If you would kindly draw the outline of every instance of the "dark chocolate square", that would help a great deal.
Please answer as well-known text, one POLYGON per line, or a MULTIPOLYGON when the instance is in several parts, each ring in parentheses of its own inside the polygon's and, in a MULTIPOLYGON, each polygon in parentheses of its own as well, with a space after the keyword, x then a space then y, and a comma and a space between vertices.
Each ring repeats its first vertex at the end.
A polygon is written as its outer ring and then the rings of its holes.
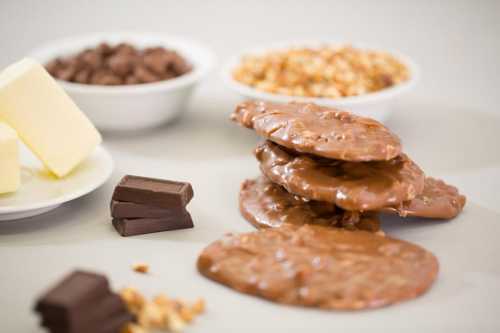
POLYGON ((49 329, 51 333, 119 333, 126 323, 131 322, 134 320, 133 316, 127 312, 122 312, 114 315, 104 320, 85 324, 86 325, 79 326, 69 329, 59 326, 44 326, 49 329))
POLYGON ((150 218, 128 219, 113 219, 113 225, 120 235, 125 236, 129 236, 152 233, 173 230, 191 228, 193 227, 193 223, 190 214, 184 211, 183 213, 161 218, 150 218))
POLYGON ((118 201, 112 200, 111 205, 111 216, 114 218, 118 218, 122 219, 127 218, 160 218, 167 217, 171 215, 179 215, 179 211, 184 211, 184 208, 174 209, 170 209, 157 207, 129 202, 118 201))
POLYGON ((67 317, 62 317, 43 315, 42 322, 42 326, 49 327, 57 326, 62 329, 72 330, 81 327, 87 326, 97 322, 101 322, 120 314, 127 312, 127 308, 119 295, 115 294, 111 294, 111 295, 99 300, 85 308, 79 308, 78 313, 72 313, 67 317))
POLYGON ((193 190, 190 183, 134 176, 126 175, 115 188, 112 199, 116 201, 123 201, 170 209, 177 209, 185 207, 193 197, 193 190))
POLYGON ((98 299, 111 295, 108 281, 105 276, 85 271, 75 271, 66 277, 60 282, 41 297, 36 304, 35 310, 42 313, 47 316, 60 318, 69 316, 70 313, 86 307, 94 302, 98 299))

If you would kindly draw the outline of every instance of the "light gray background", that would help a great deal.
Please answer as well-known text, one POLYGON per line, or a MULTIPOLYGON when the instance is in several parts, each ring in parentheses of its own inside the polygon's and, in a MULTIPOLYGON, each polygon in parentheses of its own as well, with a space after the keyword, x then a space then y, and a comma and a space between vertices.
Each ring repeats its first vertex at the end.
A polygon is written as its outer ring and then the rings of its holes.
POLYGON ((432 291, 416 301, 385 309, 352 314, 328 313, 279 306, 241 295, 216 285, 198 276, 194 268, 196 256, 202 248, 225 232, 252 230, 239 216, 236 201, 239 182, 257 173, 257 166, 250 153, 257 140, 251 133, 229 123, 227 119, 238 98, 224 88, 216 70, 199 88, 183 118, 173 124, 133 135, 105 136, 105 145, 112 153, 117 165, 113 179, 98 191, 44 216, 13 223, 0 223, 0 327, 3 332, 39 332, 31 307, 36 295, 51 282, 74 267, 84 267, 107 273, 116 289, 131 283, 150 295, 162 292, 188 298, 207 297, 209 311, 188 332, 243 331, 358 331, 363 328, 384 332, 417 331, 468 331, 498 332, 500 328, 500 267, 498 237, 500 230, 500 110, 500 1, 164 1, 20 1, 0 0, 0 68, 17 60, 45 41, 84 33, 107 31, 149 31, 193 37, 215 50, 221 64, 240 49, 282 40, 323 39, 357 41, 399 50, 411 56, 421 66, 422 78, 415 90, 400 100, 388 125, 401 136, 406 151, 430 174, 442 177, 460 187, 470 200, 462 217, 450 223, 435 223, 386 221, 386 229, 396 236, 422 244, 436 253, 442 264, 440 277, 432 291), (121 239, 110 227, 108 204, 113 186, 124 172, 192 181, 196 194, 190 208, 196 223, 196 229, 121 239), (152 264, 153 275, 145 277, 132 273, 129 267, 136 260, 152 264))

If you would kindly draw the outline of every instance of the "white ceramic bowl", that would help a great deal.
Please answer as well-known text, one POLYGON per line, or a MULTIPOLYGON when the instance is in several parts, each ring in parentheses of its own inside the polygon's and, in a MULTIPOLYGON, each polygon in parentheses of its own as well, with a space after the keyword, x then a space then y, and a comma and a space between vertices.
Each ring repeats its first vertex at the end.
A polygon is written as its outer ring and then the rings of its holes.
POLYGON ((117 131, 142 129, 159 125, 175 118, 184 108, 194 88, 213 66, 215 58, 212 52, 199 43, 183 38, 159 34, 131 33, 101 33, 55 41, 41 47, 32 52, 31 56, 42 63, 46 63, 54 58, 74 54, 88 47, 93 47, 102 42, 108 42, 112 44, 127 42, 139 48, 144 48, 150 46, 162 46, 177 51, 193 65, 193 71, 174 79, 146 84, 115 86, 88 85, 62 81, 58 81, 66 91, 99 129, 117 131))
POLYGON ((398 52, 364 45, 365 44, 342 43, 329 41, 319 41, 315 42, 307 41, 305 42, 289 42, 274 44, 270 46, 250 49, 240 53, 231 59, 231 60, 224 68, 222 73, 224 82, 234 91, 238 93, 245 98, 273 102, 284 103, 292 101, 311 102, 321 105, 335 107, 353 112, 360 115, 373 118, 383 122, 388 118, 392 110, 392 105, 397 98, 404 93, 413 88, 419 77, 419 73, 417 65, 408 57, 398 52), (405 82, 379 91, 358 96, 346 97, 338 99, 306 97, 298 97, 276 94, 260 91, 250 86, 241 83, 235 80, 232 76, 232 72, 240 63, 243 56, 248 55, 256 55, 265 54, 271 51, 286 49, 293 47, 309 47, 313 48, 326 45, 345 45, 349 44, 355 47, 367 49, 387 51, 408 67, 410 74, 410 79, 405 82))

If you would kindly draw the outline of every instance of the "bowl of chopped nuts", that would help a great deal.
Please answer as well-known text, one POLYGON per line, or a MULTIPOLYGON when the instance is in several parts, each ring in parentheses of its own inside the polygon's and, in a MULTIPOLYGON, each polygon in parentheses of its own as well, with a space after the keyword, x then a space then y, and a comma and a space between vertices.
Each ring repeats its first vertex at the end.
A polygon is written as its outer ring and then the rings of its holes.
POLYGON ((293 101, 306 102, 348 110, 360 115, 374 118, 382 122, 386 120, 392 111, 391 107, 395 100, 414 86, 419 76, 417 65, 408 57, 400 53, 392 51, 382 51, 375 48, 328 42, 297 42, 293 43, 283 43, 268 47, 254 49, 243 52, 232 59, 223 70, 224 81, 234 91, 246 98, 281 103, 293 101))
POLYGON ((156 126, 169 121, 180 115, 195 87, 210 70, 215 58, 212 52, 197 42, 182 38, 157 34, 121 33, 102 33, 54 41, 32 52, 31 56, 43 64, 47 70, 60 84, 99 129, 107 131, 136 130, 156 126))

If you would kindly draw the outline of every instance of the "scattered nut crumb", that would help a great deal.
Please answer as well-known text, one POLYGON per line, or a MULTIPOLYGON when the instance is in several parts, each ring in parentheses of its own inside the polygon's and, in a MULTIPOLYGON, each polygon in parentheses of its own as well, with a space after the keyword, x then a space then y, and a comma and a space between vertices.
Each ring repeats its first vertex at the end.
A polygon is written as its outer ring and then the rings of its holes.
POLYGON ((135 289, 129 287, 120 291, 120 295, 131 313, 135 315, 137 319, 137 323, 130 323, 123 329, 121 333, 147 333, 155 330, 159 330, 167 332, 180 332, 200 314, 204 312, 205 308, 205 303, 203 299, 198 299, 191 305, 184 301, 179 299, 172 299, 163 294, 159 294, 151 301, 147 299, 135 289))
POLYGON ((125 288, 120 291, 120 296, 127 306, 130 312, 134 314, 138 313, 144 306, 146 302, 146 300, 136 289, 129 287, 125 288))
POLYGON ((304 97, 325 97, 335 99, 350 96, 355 96, 377 91, 407 81, 410 75, 408 68, 392 55, 385 52, 355 48, 348 45, 342 46, 324 46, 317 48, 293 48, 275 51, 262 55, 249 55, 244 57, 239 65, 232 73, 235 80, 260 90, 272 93, 304 97))
POLYGON ((192 306, 191 310, 193 311, 195 315, 196 315, 203 313, 205 310, 205 303, 204 299, 200 298, 192 305, 192 306))
POLYGON ((135 272, 146 274, 149 272, 149 265, 142 263, 136 263, 138 264, 134 264, 133 267, 132 267, 135 272))

